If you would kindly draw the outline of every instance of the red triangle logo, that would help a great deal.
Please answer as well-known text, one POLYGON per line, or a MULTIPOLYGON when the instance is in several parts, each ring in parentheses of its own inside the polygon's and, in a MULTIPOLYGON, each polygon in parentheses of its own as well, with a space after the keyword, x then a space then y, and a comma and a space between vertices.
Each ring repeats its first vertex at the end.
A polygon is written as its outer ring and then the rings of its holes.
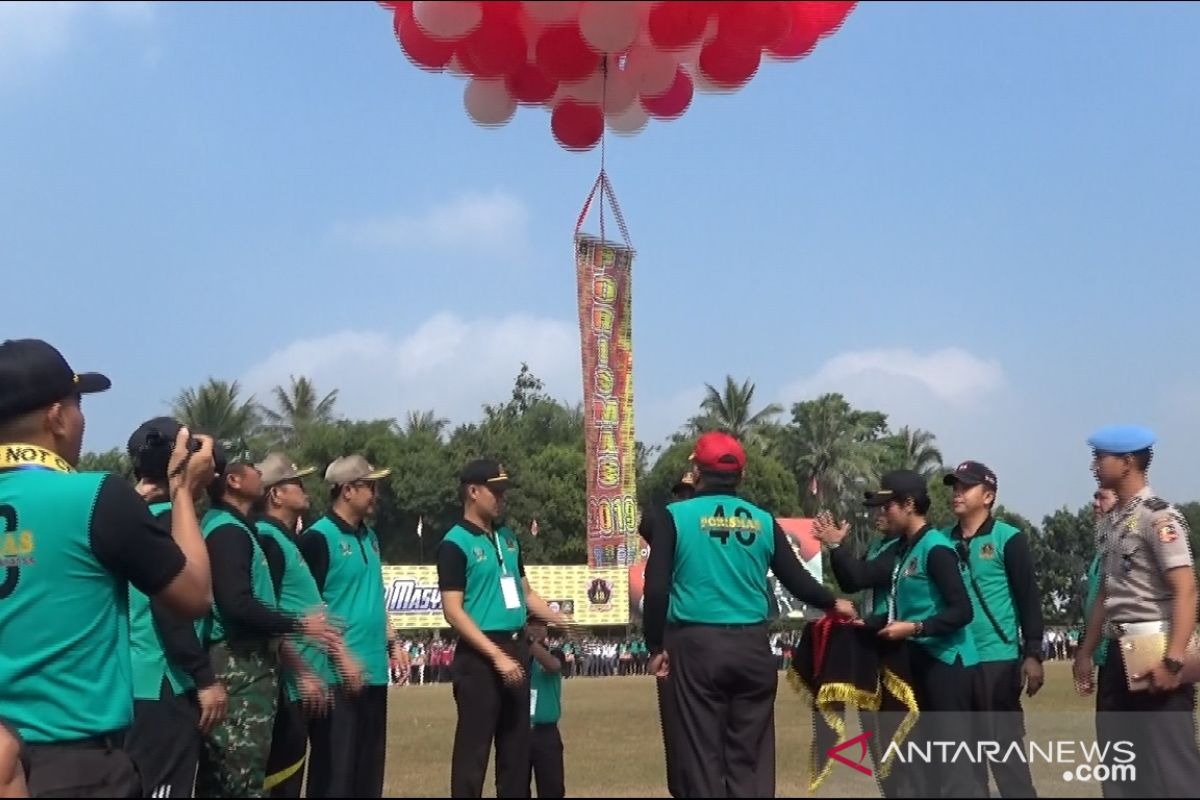
POLYGON ((873 775, 872 770, 866 767, 861 763, 865 760, 868 751, 867 740, 872 733, 868 731, 862 733, 831 748, 827 752, 827 757, 869 776, 873 775), (860 754, 857 761, 852 761, 841 753, 856 745, 860 746, 860 754))

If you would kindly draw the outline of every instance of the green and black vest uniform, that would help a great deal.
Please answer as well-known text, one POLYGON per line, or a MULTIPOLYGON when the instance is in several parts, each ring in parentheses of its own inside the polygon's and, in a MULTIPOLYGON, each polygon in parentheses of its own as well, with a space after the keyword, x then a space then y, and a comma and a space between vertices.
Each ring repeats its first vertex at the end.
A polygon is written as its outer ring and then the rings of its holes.
MULTIPOLYGON (((207 511, 202 521, 202 531, 207 540, 215 530, 224 526, 231 526, 240 529, 248 539, 251 549, 250 574, 250 586, 254 599, 270 610, 277 610, 278 603, 267 560, 257 535, 248 520, 225 507, 215 506, 207 511)), ((201 640, 207 645, 229 642, 257 642, 271 639, 274 634, 257 630, 247 630, 225 619, 217 603, 203 626, 201 640)))
MULTIPOLYGON (((266 515, 256 520, 256 529, 269 564, 272 550, 280 557, 279 575, 274 584, 277 588, 278 609, 283 613, 299 619, 321 609, 324 604, 319 588, 291 533, 277 520, 266 515)), ((340 679, 326 651, 301 635, 294 635, 290 640, 299 656, 316 676, 328 687, 339 683, 340 679)), ((289 699, 293 702, 301 700, 295 672, 288 668, 283 675, 283 685, 289 699)))
MULTIPOLYGON (((167 680, 175 696, 183 694, 196 687, 194 681, 182 666, 171 662, 167 656, 163 635, 155 621, 149 597, 130 585, 129 590, 130 648, 135 700, 160 700, 163 677, 167 680)), ((149 505, 149 511, 157 519, 169 519, 171 512, 171 502, 158 502, 149 505)))
POLYGON ((345 645, 363 668, 364 684, 370 686, 387 686, 389 681, 388 626, 378 537, 371 527, 364 524, 355 529, 332 512, 313 523, 302 536, 301 548, 332 621, 343 626, 345 645))
MULTIPOLYGON (((969 541, 962 538, 959 525, 948 532, 964 563, 963 575, 974 611, 971 627, 980 662, 996 662, 1017 660, 1022 654, 1022 632, 1028 638, 1031 632, 1022 630, 1013 586, 1009 579, 1010 544, 1022 531, 1007 523, 990 517, 969 541)), ((1035 636, 1037 648, 1040 648, 1041 630, 1035 636)), ((1031 585, 1026 588, 1036 595, 1036 587, 1031 585)))
POLYGON ((0 443, 0 713, 29 745, 72 742, 128 729, 132 721, 134 700, 128 601, 130 582, 151 593, 161 592, 185 567, 185 558, 167 532, 151 517, 144 501, 119 477, 105 473, 76 473, 62 458, 38 446, 0 443))
MULTIPOLYGON (((894 620, 922 622, 943 612, 947 604, 928 570, 929 554, 936 548, 947 548, 953 555, 955 548, 949 537, 941 531, 928 527, 898 551, 893 571, 891 601, 894 605, 894 620)), ((963 667, 970 667, 979 663, 979 656, 970 624, 945 634, 916 637, 911 640, 935 658, 948 665, 953 665, 959 658, 963 667)))
POLYGON ((747 625, 765 622, 770 616, 767 575, 775 553, 774 520, 772 515, 743 499, 730 494, 706 494, 667 505, 666 510, 674 520, 676 532, 674 568, 667 619, 671 623, 747 625))
POLYGON ((529 670, 530 682, 530 693, 531 725, 546 725, 557 724, 561 718, 562 686, 563 677, 561 672, 564 656, 561 650, 556 649, 550 652, 560 662, 560 670, 556 672, 548 672, 536 658, 532 658, 529 670))
MULTIPOLYGON (((1090 619, 1090 611, 1098 595, 1103 579, 1103 557, 1101 553, 1097 553, 1090 564, 1087 574, 1087 590, 1083 608, 1084 620, 1090 619)), ((1102 638, 1093 655, 1093 662, 1098 668, 1103 666, 1107 663, 1108 647, 1108 638, 1102 638)))
POLYGON ((527 608, 523 584, 523 564, 519 542, 516 537, 508 528, 502 527, 495 531, 494 537, 468 522, 462 521, 447 532, 440 546, 455 548, 462 553, 465 563, 464 610, 483 633, 509 633, 523 630, 527 617, 527 608), (501 583, 502 578, 511 578, 514 582, 519 602, 515 608, 507 609, 501 583))
POLYGON ((873 537, 869 543, 866 554, 862 559, 857 558, 845 543, 831 550, 830 560, 833 573, 842 591, 850 593, 863 592, 862 608, 864 619, 884 620, 888 614, 892 571, 901 536, 890 534, 873 537))

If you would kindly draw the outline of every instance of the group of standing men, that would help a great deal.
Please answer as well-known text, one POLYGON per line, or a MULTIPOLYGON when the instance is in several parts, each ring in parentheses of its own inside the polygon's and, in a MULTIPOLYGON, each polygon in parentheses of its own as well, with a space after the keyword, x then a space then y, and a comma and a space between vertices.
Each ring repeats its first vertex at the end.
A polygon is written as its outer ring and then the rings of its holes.
POLYGON ((302 480, 314 470, 298 469, 278 452, 255 464, 227 457, 219 444, 165 417, 141 424, 128 441, 137 486, 109 473, 76 473, 83 433, 82 395, 108 390, 111 381, 96 373, 76 374, 53 346, 36 339, 0 343, 0 568, 0 716, 18 735, 24 747, 20 772, 30 796, 131 797, 299 797, 308 755, 308 797, 382 796, 389 656, 398 657, 384 602, 378 538, 367 523, 384 470, 375 470, 360 456, 339 457, 325 471, 332 502, 331 511, 300 532, 308 501, 302 480), (198 519, 195 503, 207 492, 208 510, 198 519))

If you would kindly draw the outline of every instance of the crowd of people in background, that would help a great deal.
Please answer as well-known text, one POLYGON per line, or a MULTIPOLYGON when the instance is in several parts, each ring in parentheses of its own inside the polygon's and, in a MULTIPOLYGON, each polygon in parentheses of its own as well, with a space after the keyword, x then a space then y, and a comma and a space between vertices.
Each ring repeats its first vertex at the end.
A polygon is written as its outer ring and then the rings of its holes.
MULTIPOLYGON (((643 637, 590 636, 577 639, 551 637, 548 642, 549 647, 561 649, 565 659, 563 678, 637 676, 649 674, 649 652, 643 637)), ((451 682, 450 666, 454 658, 456 639, 443 633, 416 638, 398 631, 398 640, 409 658, 407 672, 399 668, 393 671, 390 680, 391 685, 421 685, 451 682)), ((769 643, 779 671, 790 669, 795 646, 800 634, 794 630, 773 633, 769 643)))

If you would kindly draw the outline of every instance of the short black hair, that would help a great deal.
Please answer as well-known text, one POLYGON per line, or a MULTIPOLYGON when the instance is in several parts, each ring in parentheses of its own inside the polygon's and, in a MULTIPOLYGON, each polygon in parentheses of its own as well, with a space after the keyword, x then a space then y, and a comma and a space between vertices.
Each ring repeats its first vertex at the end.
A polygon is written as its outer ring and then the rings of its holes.
POLYGON ((926 493, 912 498, 914 505, 914 509, 917 514, 924 516, 928 513, 932 503, 931 497, 926 493))
POLYGON ((726 472, 704 471, 700 471, 700 479, 703 483, 705 488, 709 490, 728 491, 736 489, 742 480, 743 472, 730 473, 726 472))
POLYGON ((1152 448, 1147 448, 1134 452, 1130 454, 1133 458, 1138 470, 1144 473, 1148 471, 1153 457, 1153 453, 1152 448))

